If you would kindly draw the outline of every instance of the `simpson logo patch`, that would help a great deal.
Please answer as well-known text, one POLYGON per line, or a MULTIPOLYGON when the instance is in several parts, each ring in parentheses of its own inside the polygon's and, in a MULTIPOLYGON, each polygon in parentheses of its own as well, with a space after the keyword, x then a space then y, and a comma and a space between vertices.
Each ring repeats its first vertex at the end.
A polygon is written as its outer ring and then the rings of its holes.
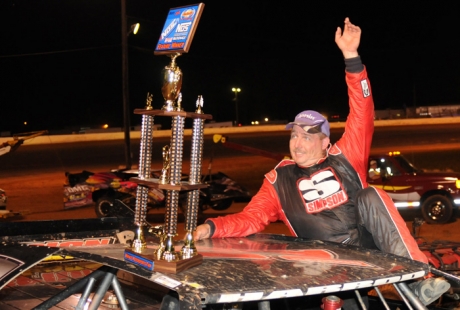
POLYGON ((363 95, 365 98, 370 96, 370 92, 369 85, 367 79, 365 79, 361 81, 361 84, 363 95))
POLYGON ((337 178, 334 172, 330 170, 322 170, 311 176, 311 178, 305 179, 300 179, 298 182, 298 188, 304 200, 306 212, 310 214, 317 213, 327 209, 332 209, 348 201, 348 197, 345 191, 342 187, 342 185, 337 178))

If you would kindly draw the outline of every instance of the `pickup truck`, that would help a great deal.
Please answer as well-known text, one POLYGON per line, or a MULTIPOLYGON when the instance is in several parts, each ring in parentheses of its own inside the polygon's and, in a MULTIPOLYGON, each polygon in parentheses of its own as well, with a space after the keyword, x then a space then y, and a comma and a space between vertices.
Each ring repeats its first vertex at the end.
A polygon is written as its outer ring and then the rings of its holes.
POLYGON ((456 172, 426 172, 417 168, 399 152, 389 152, 388 154, 374 155, 369 157, 369 167, 371 166, 371 162, 375 161, 377 165, 376 169, 381 175, 375 178, 368 177, 368 181, 369 185, 385 190, 391 197, 398 209, 411 208, 419 208, 424 220, 428 223, 435 224, 442 224, 451 221, 456 210, 460 204, 460 173, 456 172))

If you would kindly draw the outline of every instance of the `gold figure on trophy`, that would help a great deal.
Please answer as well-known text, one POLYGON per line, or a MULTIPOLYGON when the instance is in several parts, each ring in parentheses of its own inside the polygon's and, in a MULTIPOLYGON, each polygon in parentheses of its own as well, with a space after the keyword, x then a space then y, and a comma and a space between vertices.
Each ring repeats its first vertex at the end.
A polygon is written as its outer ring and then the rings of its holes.
POLYGON ((152 103, 152 101, 153 95, 148 92, 147 94, 146 105, 145 109, 148 110, 153 110, 152 103))
POLYGON ((163 162, 163 167, 161 173, 161 175, 159 181, 160 184, 167 184, 169 181, 168 173, 170 166, 170 150, 169 145, 165 145, 162 150, 163 162))
POLYGON ((166 235, 163 230, 161 233, 157 234, 160 240, 158 248, 155 250, 154 251, 154 258, 157 260, 161 260, 161 259, 164 254, 166 246, 166 239, 167 235, 166 235))
POLYGON ((177 66, 175 61, 177 57, 182 54, 179 53, 169 55, 171 58, 171 62, 168 66, 164 68, 163 73, 163 79, 162 94, 165 100, 165 104, 161 109, 170 112, 175 110, 174 104, 179 95, 181 89, 182 83, 182 73, 179 67, 177 66))
POLYGON ((203 114, 203 109, 202 111, 203 105, 203 99, 202 95, 199 95, 197 100, 196 103, 196 108, 197 106, 195 113, 199 114, 203 114))

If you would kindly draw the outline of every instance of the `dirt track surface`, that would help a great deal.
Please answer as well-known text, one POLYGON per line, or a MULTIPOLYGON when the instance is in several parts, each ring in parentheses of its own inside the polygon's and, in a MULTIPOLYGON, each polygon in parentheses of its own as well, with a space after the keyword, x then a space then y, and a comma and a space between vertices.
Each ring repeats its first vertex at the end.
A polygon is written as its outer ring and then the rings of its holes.
MULTIPOLYGON (((48 172, 44 172, 39 174, 29 175, 26 182, 24 176, 14 176, 1 180, 2 187, 8 186, 8 209, 18 212, 21 211, 29 211, 24 216, 20 217, 10 218, 2 221, 29 221, 86 218, 95 218, 94 206, 89 206, 67 210, 63 209, 63 193, 64 173, 48 172)), ((447 224, 437 225, 432 225, 424 224, 419 231, 420 236, 424 237, 427 241, 440 240, 445 240, 460 241, 460 230, 458 230, 458 218, 455 222, 447 224)), ((242 159, 239 159, 239 166, 244 166, 256 176, 257 182, 261 180, 264 172, 273 167, 273 160, 263 158, 256 156, 242 159)), ((216 171, 220 170, 224 170, 236 180, 244 180, 244 174, 233 171, 234 159, 229 159, 229 161, 215 165, 216 171)), ((223 211, 206 210, 206 216, 214 217, 228 213, 238 212, 244 207, 245 203, 234 203, 231 208, 223 211)), ((273 223, 267 228, 265 232, 286 234, 289 235, 289 232, 283 223, 273 223)), ((182 223, 178 223, 178 232, 180 237, 183 230, 182 223)), ((159 209, 152 210, 148 213, 163 213, 165 209, 159 209)), ((410 230, 412 226, 412 220, 408 220, 407 224, 410 230)), ((163 222, 159 222, 151 224, 163 224, 163 222)))

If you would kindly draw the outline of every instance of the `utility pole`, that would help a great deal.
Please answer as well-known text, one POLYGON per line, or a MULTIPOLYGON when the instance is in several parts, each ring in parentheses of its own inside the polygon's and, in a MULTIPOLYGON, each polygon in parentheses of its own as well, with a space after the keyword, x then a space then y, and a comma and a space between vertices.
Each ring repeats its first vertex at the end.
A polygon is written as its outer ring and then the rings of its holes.
POLYGON ((122 52, 122 83, 123 105, 123 118, 125 150, 125 163, 126 169, 131 169, 132 161, 131 155, 130 132, 130 119, 129 96, 128 67, 128 36, 126 8, 126 0, 121 0, 121 20, 122 52))

